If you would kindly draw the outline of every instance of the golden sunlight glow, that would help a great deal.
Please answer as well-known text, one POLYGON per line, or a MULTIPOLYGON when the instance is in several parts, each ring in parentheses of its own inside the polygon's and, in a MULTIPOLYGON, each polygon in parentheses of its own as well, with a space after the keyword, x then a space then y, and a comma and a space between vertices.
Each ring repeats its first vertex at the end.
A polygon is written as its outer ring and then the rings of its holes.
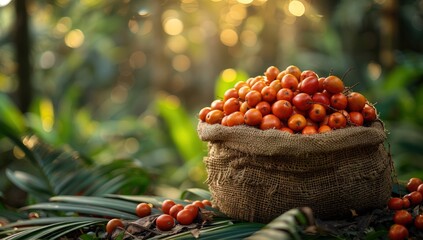
POLYGON ((297 0, 294 0, 290 2, 288 8, 289 12, 293 15, 299 17, 303 15, 304 15, 305 11, 305 7, 303 3, 302 2, 297 0))
POLYGON ((185 55, 181 54, 176 56, 172 59, 172 66, 176 71, 180 72, 184 72, 188 70, 190 68, 191 64, 191 60, 185 55))
POLYGON ((245 4, 249 4, 253 2, 253 0, 237 0, 238 3, 245 4))
POLYGON ((245 30, 241 33, 240 40, 245 46, 252 47, 256 45, 257 41, 257 34, 253 31, 249 30, 245 30))
POLYGON ((62 17, 57 23, 55 27, 55 30, 60 33, 65 33, 69 31, 72 25, 72 21, 71 18, 67 17, 62 17))
POLYGON ((369 75, 372 80, 378 80, 381 75, 382 71, 381 65, 377 63, 373 62, 370 62, 367 66, 367 70, 369 75))
POLYGON ((187 36, 189 40, 190 41, 194 43, 201 44, 204 40, 206 34, 204 29, 200 27, 193 27, 189 29, 188 32, 187 36))
POLYGON ((237 44, 238 40, 238 34, 232 29, 226 29, 222 31, 220 35, 220 39, 223 44, 227 46, 233 46, 237 44))
POLYGON ((3 7, 7 5, 12 1, 10 0, 0 0, 0 7, 3 7))
POLYGON ((163 23, 163 27, 165 32, 170 35, 177 35, 181 33, 182 33, 184 26, 181 20, 177 18, 167 18, 169 19, 165 19, 163 23))
POLYGON ((188 43, 185 37, 181 35, 176 35, 178 36, 173 36, 168 38, 167 41, 167 45, 170 50, 175 53, 181 53, 185 52, 188 47, 188 43))
POLYGON ((85 38, 83 33, 82 31, 78 29, 75 29, 66 34, 65 39, 65 43, 68 47, 72 48, 76 48, 80 47, 83 43, 85 38))
POLYGON ((234 82, 236 80, 237 74, 236 70, 231 68, 230 68, 223 70, 221 74, 222 80, 226 82, 234 82))
POLYGON ((43 129, 47 132, 49 132, 51 131, 54 124, 54 110, 52 102, 48 99, 42 99, 40 102, 40 107, 39 105, 40 111, 40 116, 43 129))
POLYGON ((242 20, 246 17, 247 13, 247 11, 245 5, 241 4, 236 4, 231 7, 229 12, 228 14, 230 17, 231 18, 235 20, 242 20))
POLYGON ((197 0, 181 0, 181 4, 180 6, 182 10, 188 13, 193 13, 199 10, 199 4, 197 0))

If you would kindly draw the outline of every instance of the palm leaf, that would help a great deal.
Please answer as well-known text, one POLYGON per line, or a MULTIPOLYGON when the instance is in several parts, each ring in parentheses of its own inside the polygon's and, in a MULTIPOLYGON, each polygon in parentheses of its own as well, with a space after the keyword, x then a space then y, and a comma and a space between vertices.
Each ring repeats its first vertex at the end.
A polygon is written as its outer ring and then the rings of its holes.
POLYGON ((22 211, 31 210, 43 210, 61 212, 73 212, 86 215, 103 216, 105 217, 118 218, 133 220, 138 218, 136 215, 117 210, 112 209, 104 207, 96 206, 82 204, 64 203, 48 202, 46 203, 41 203, 28 206, 21 208, 22 211))
POLYGON ((138 192, 145 190, 149 183, 148 173, 132 160, 120 160, 113 163, 92 167, 87 165, 76 153, 65 150, 56 150, 44 143, 38 138, 34 136, 27 137, 22 141, 16 136, 12 135, 8 135, 30 158, 39 171, 38 175, 31 174, 20 171, 6 171, 7 177, 18 187, 34 196, 40 201, 46 201, 49 197, 57 195, 74 195, 78 194, 99 196, 107 194, 116 193, 123 188, 139 190, 138 192))
MULTIPOLYGON (((92 226, 107 222, 109 220, 100 218, 72 217, 65 217, 61 218, 53 218, 41 219, 29 220, 16 223, 5 226, 5 228, 19 227, 24 226, 33 226, 29 227, 22 228, 16 233, 10 236, 3 238, 5 240, 12 240, 35 239, 56 239, 69 233, 76 230, 81 229, 85 227, 92 226)), ((3 234, 8 232, 4 231, 3 234)), ((0 231, 0 236, 2 233, 0 231)))
POLYGON ((206 199, 210 200, 211 199, 211 195, 209 191, 199 188, 191 188, 182 192, 181 197, 181 199, 191 199, 191 200, 195 199, 199 199, 201 200, 206 199))

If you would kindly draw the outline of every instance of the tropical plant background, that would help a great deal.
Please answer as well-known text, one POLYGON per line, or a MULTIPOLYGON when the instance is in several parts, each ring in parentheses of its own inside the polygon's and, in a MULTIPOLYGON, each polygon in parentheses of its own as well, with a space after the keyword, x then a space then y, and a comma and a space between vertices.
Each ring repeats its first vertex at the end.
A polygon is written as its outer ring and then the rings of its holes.
POLYGON ((238 81, 263 73, 267 67, 273 65, 282 69, 291 64, 325 75, 331 72, 344 77, 346 83, 364 94, 375 104, 389 133, 387 145, 393 157, 398 178, 423 177, 423 5, 422 0, 341 0, 331 1, 291 0, 272 1, 262 0, 203 0, 148 1, 52 0, 46 1, 0 0, 0 218, 12 221, 25 217, 17 209, 29 205, 48 201, 52 196, 63 195, 103 196, 107 194, 164 196, 178 199, 186 189, 196 188, 207 189, 205 184, 206 174, 202 160, 207 146, 199 140, 196 131, 196 113, 214 99, 222 96, 224 89, 238 81))

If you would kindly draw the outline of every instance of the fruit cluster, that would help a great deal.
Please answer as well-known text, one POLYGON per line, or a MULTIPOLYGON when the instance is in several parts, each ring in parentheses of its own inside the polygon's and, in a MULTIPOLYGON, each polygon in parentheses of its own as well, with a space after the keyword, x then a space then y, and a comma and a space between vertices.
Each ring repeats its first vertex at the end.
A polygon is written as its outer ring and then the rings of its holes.
POLYGON ((422 204, 423 198, 423 181, 418 178, 412 178, 407 182, 406 188, 409 193, 402 197, 393 197, 389 199, 388 204, 388 208, 394 211, 393 220, 394 224, 390 227, 388 235, 389 239, 394 240, 407 239, 409 235, 408 227, 414 226, 418 230, 423 230, 423 214, 420 208, 422 204))
MULTIPOLYGON (((201 219, 201 209, 205 209, 205 206, 211 206, 211 202, 209 200, 195 201, 189 203, 185 205, 180 204, 176 204, 173 200, 168 199, 162 202, 161 209, 162 213, 161 213, 154 217, 154 221, 155 227, 159 230, 164 231, 168 231, 178 224, 183 225, 189 225, 195 222, 196 220, 201 219)), ((151 216, 153 205, 148 203, 139 203, 136 207, 135 212, 138 217, 142 218, 151 216)), ((106 232, 110 235, 118 228, 124 228, 124 222, 120 219, 115 218, 108 221, 106 228, 106 232)))
POLYGON ((343 81, 337 76, 320 77, 312 70, 301 71, 297 66, 290 65, 285 70, 281 71, 275 66, 268 67, 262 76, 257 76, 244 81, 238 82, 224 93, 223 99, 214 100, 210 106, 201 109, 198 116, 201 121, 211 124, 221 124, 225 126, 248 125, 264 130, 271 129, 278 129, 292 133, 312 134, 325 132, 350 126, 362 126, 370 123, 377 118, 376 110, 360 92, 353 92, 351 88, 345 87, 343 81))

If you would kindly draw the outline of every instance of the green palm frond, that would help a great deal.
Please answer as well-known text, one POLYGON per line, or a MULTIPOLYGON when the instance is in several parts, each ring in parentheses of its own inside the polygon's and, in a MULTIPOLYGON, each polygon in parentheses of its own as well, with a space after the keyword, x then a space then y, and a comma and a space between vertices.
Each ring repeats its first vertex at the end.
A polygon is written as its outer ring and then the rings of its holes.
POLYGON ((53 149, 34 135, 25 137, 22 139, 15 133, 9 130, 6 124, 0 122, 0 131, 19 147, 31 161, 37 171, 29 173, 17 170, 14 171, 7 169, 6 174, 10 181, 23 190, 34 196, 37 201, 47 201, 51 196, 60 195, 87 195, 96 196, 114 193, 130 194, 143 193, 149 184, 149 177, 147 172, 133 160, 118 160, 108 164, 97 165, 93 166, 89 165, 75 152, 69 150, 53 149))

